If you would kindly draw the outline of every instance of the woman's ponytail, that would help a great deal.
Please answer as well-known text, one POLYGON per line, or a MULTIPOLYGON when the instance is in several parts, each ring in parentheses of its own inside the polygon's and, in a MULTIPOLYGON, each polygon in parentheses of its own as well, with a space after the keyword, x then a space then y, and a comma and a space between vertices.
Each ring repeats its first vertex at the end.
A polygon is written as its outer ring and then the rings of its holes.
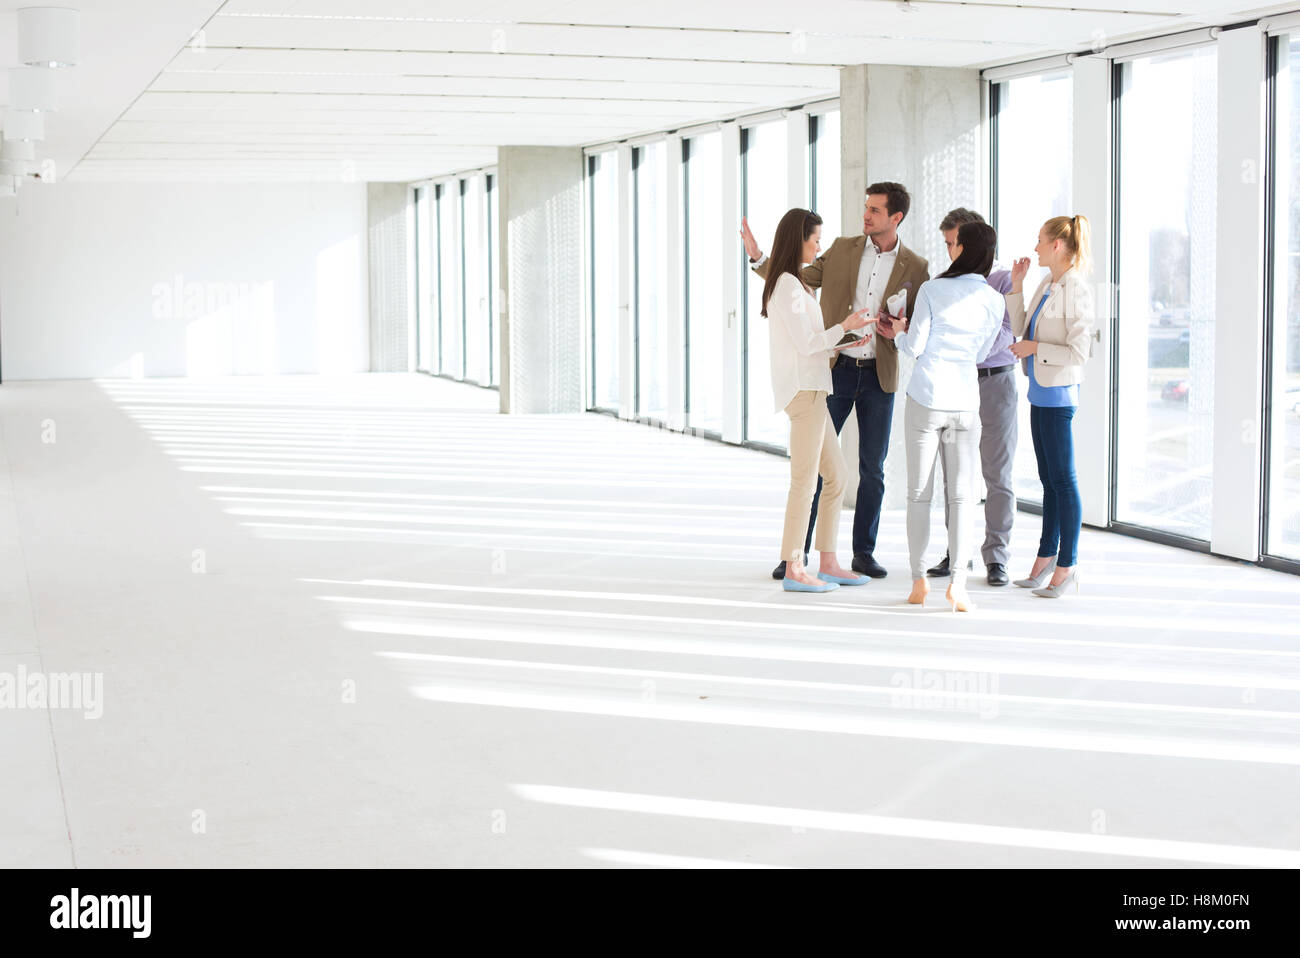
POLYGON ((1071 266, 1081 274, 1088 274, 1092 269, 1091 248, 1091 227, 1088 218, 1080 213, 1069 217, 1063 216, 1053 217, 1044 224, 1043 231, 1048 240, 1062 240, 1071 255, 1071 266))

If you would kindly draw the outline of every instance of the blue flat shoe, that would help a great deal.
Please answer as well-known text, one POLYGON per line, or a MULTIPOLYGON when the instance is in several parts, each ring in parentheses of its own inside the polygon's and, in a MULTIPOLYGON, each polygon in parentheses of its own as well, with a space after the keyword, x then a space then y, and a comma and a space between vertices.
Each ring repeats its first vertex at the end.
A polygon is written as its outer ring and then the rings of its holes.
POLYGON ((867 584, 872 580, 867 576, 861 576, 841 577, 819 572, 817 575, 819 579, 829 583, 846 586, 858 586, 867 584))
POLYGON ((820 585, 812 585, 803 583, 792 579, 787 578, 783 580, 783 590, 789 592, 823 593, 835 590, 839 587, 837 583, 833 582, 825 582, 820 585))

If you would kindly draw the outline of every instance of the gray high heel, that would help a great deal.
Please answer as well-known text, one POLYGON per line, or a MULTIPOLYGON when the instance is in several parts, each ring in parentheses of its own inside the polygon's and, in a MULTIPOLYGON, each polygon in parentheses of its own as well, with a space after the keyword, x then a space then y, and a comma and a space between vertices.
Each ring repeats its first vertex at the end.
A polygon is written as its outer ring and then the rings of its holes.
POLYGON ((1059 598, 1072 584, 1077 594, 1079 590, 1079 581, 1077 567, 1073 567, 1067 574, 1065 579, 1057 585, 1034 589, 1033 594, 1037 596, 1049 598, 1059 598))
POLYGON ((1033 576, 1023 579, 1014 580, 1014 584, 1019 587, 1034 589, 1042 588, 1044 584, 1054 571, 1057 564, 1057 557, 1052 557, 1049 563, 1037 576, 1033 576))

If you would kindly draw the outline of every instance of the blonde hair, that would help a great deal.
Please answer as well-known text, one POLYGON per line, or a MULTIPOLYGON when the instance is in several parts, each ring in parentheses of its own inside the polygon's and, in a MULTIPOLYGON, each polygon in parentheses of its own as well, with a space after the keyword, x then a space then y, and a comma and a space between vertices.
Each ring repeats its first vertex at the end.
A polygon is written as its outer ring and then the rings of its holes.
POLYGON ((1091 228, 1086 216, 1080 214, 1072 216, 1058 216, 1050 219, 1043 225, 1043 234, 1050 241, 1061 240, 1071 255, 1071 266, 1084 275, 1091 270, 1091 228))

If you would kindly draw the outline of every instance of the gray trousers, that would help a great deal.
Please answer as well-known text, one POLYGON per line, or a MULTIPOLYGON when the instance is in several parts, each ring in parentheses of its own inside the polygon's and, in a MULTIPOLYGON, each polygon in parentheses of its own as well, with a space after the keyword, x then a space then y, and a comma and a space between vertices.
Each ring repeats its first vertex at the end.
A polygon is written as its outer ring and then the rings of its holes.
POLYGON ((907 397, 904 419, 907 472, 907 504, 906 521, 912 579, 925 578, 926 570, 924 553, 929 543, 930 516, 936 460, 942 461, 945 474, 945 507, 952 521, 948 522, 948 540, 954 584, 963 585, 967 575, 966 565, 971 547, 970 525, 975 503, 974 481, 981 429, 978 412, 932 410, 907 397))
MULTIPOLYGON (((979 448, 982 473, 987 492, 985 503, 985 536, 981 552, 983 564, 999 563, 1005 566, 1009 563, 1009 544, 1016 508, 1013 476, 1015 452, 1018 439, 1018 392, 1016 382, 1017 369, 979 379, 981 434, 979 448)), ((945 498, 945 525, 951 521, 945 498)), ((943 481, 947 484, 946 468, 943 481)))

